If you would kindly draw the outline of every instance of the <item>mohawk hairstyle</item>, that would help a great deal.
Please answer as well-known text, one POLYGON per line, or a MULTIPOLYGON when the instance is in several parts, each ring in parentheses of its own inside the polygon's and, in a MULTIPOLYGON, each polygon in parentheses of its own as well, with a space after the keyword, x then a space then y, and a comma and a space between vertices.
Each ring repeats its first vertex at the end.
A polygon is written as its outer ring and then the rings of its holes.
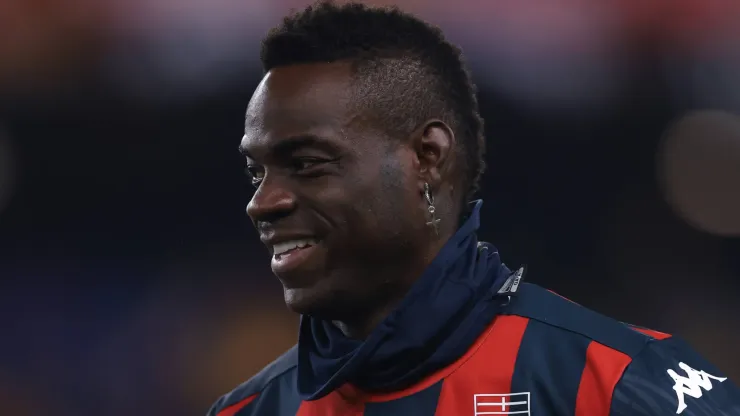
POLYGON ((483 122, 479 114, 475 87, 463 60, 461 50, 447 41, 441 30, 395 8, 376 8, 357 3, 338 5, 332 1, 322 0, 286 18, 281 25, 271 30, 262 42, 261 59, 265 72, 277 67, 311 63, 346 61, 351 63, 355 80, 353 85, 361 107, 390 137, 405 137, 429 119, 440 119, 449 125, 457 139, 457 165, 464 192, 461 197, 463 215, 467 210, 467 203, 478 189, 478 183, 485 168, 483 122))

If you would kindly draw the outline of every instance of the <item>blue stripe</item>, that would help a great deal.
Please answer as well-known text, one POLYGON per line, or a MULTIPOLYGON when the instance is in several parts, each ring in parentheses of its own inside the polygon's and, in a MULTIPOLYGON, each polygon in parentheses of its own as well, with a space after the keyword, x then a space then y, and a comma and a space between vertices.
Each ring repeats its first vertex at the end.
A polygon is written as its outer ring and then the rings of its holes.
POLYGON ((256 399, 235 415, 238 416, 256 416, 260 415, 283 416, 293 416, 297 413, 301 400, 296 390, 297 367, 295 367, 271 382, 266 389, 262 391, 256 399))
POLYGON ((412 415, 417 416, 434 416, 436 411, 437 406, 442 387, 443 380, 417 393, 398 399, 386 402, 374 403, 367 403, 364 412, 364 416, 407 416, 412 415))
POLYGON ((287 373, 296 369, 297 357, 297 347, 294 346, 274 361, 260 371, 259 373, 237 387, 229 393, 221 397, 217 403, 217 407, 218 411, 240 402, 245 399, 256 394, 260 393, 270 385, 273 381, 282 377, 287 373))
POLYGON ((511 393, 530 392, 530 415, 546 415, 555 414, 570 415, 575 414, 575 406, 579 386, 586 359, 586 353, 590 340, 584 336, 562 330, 532 319, 528 325, 520 345, 511 385, 511 393))
POLYGON ((636 331, 617 321, 576 304, 535 285, 524 283, 520 288, 519 292, 503 312, 505 314, 522 316, 554 326, 586 337, 632 357, 637 355, 652 338, 636 331))

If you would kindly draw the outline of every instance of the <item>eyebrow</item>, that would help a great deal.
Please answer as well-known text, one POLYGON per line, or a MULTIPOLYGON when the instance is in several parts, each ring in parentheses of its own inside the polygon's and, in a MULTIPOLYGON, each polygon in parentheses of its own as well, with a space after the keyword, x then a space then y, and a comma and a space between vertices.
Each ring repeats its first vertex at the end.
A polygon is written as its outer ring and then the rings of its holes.
MULTIPOLYGON (((336 152, 340 151, 340 147, 335 143, 329 140, 313 134, 301 134, 303 135, 291 136, 280 140, 269 147, 270 153, 281 154, 289 154, 303 148, 311 147, 321 149, 330 152, 336 152)), ((254 158, 244 146, 240 145, 239 150, 241 154, 249 158, 254 159, 254 158)))

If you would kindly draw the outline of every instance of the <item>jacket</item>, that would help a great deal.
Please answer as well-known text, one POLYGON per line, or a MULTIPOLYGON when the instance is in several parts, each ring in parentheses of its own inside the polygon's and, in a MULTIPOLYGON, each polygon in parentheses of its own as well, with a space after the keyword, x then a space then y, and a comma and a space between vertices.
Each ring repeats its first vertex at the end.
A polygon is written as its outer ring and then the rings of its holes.
POLYGON ((483 415, 632 416, 679 415, 685 416, 740 415, 740 390, 725 375, 678 338, 668 334, 623 323, 588 309, 536 285, 523 282, 525 268, 511 271, 499 260, 497 249, 476 239, 481 202, 477 201, 469 219, 448 242, 397 308, 366 340, 348 340, 333 324, 302 315, 298 344, 246 382, 216 401, 207 416, 476 416, 483 415))

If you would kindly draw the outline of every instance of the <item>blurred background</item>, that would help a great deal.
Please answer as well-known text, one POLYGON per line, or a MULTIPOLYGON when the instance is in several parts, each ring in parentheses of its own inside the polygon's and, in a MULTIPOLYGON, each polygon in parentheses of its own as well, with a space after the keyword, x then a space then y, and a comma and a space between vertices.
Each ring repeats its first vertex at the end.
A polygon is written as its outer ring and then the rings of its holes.
MULTIPOLYGON (((294 343, 298 319, 283 306, 281 288, 269 271, 268 258, 244 212, 251 193, 238 149, 245 106, 261 76, 257 53, 262 35, 288 11, 308 3, 300 0, 14 0, 0 2, 0 415, 203 415, 214 399, 248 378, 294 343)), ((481 237, 497 245, 509 266, 530 265, 529 280, 618 319, 681 335, 736 380, 740 380, 738 315, 740 311, 740 64, 740 3, 730 0, 617 0, 610 2, 563 0, 540 2, 459 0, 455 2, 410 0, 395 3, 439 25, 463 47, 476 78, 487 129, 489 167, 481 195, 486 200, 481 237)))

